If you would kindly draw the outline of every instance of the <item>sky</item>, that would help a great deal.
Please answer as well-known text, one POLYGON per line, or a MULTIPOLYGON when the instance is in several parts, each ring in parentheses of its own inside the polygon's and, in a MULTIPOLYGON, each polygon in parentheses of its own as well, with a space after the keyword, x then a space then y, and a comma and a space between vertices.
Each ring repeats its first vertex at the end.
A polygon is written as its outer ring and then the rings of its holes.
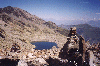
POLYGON ((47 21, 52 21, 56 23, 57 25, 62 24, 69 24, 73 21, 78 22, 82 21, 80 22, 86 22, 92 20, 100 20, 100 0, 0 0, 0 8, 1 8, 9 6, 21 8, 21 9, 25 10, 33 15, 35 15, 47 21))

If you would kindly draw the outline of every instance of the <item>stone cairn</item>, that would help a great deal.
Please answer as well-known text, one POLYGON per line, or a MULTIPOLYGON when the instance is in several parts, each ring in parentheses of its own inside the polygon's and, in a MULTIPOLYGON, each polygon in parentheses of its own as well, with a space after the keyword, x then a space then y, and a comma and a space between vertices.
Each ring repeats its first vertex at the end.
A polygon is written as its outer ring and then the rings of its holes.
POLYGON ((59 54, 59 57, 65 59, 69 60, 68 61, 67 65, 68 63, 70 66, 70 63, 77 66, 84 66, 84 65, 88 66, 89 64, 89 54, 86 50, 86 44, 84 38, 81 36, 78 37, 76 31, 76 27, 74 27, 70 29, 70 33, 68 35, 66 45, 65 43, 59 54))

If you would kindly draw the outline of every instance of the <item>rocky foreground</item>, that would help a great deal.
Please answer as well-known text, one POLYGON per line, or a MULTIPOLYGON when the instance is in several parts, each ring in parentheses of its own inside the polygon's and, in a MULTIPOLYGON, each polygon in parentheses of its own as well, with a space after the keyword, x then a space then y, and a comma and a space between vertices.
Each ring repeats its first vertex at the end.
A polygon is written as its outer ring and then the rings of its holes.
POLYGON ((78 36, 76 33, 76 28, 71 28, 70 32, 57 26, 52 22, 51 21, 47 22, 38 17, 34 15, 32 15, 26 11, 23 10, 19 8, 15 7, 7 6, 9 7, 1 8, 0 9, 0 66, 36 66, 42 66, 46 65, 51 66, 92 66, 94 65, 99 66, 100 64, 100 43, 96 44, 95 44, 91 46, 89 42, 85 42, 84 38, 82 36, 78 36), (54 45, 51 49, 45 50, 47 49, 42 50, 38 50, 34 49, 36 47, 30 43, 33 41, 42 41, 55 42, 59 48, 56 48, 54 45), (64 36, 67 35, 68 37, 64 36))
POLYGON ((38 50, 34 49, 21 51, 18 45, 16 45, 16 44, 12 46, 11 51, 1 50, 1 52, 7 52, 4 54, 2 53, 1 57, 0 55, 1 61, 1 65, 3 65, 4 61, 5 59, 5 61, 9 61, 10 63, 8 66, 10 66, 11 63, 11 62, 15 62, 13 63, 19 66, 45 66, 43 65, 50 66, 99 66, 100 64, 100 43, 96 45, 97 44, 95 44, 91 46, 89 43, 90 42, 85 42, 84 38, 81 36, 78 37, 76 34, 76 29, 72 28, 74 29, 71 29, 69 34, 67 38, 67 41, 61 49, 60 48, 56 48, 54 45, 51 49, 47 50, 49 49, 38 50), (10 59, 12 60, 7 60, 10 59))

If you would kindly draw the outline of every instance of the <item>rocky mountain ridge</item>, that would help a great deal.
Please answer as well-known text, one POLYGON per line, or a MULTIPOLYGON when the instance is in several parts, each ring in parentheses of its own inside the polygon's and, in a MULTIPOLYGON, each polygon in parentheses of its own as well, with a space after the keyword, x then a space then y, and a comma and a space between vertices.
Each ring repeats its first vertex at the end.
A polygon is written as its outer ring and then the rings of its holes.
MULTIPOLYGON (((63 31, 63 27, 62 29, 57 26, 52 22, 47 22, 38 17, 34 15, 32 15, 24 10, 20 9, 20 8, 8 6, 9 7, 0 8, 0 59, 8 58, 11 59, 20 59, 19 66, 20 64, 20 62, 23 62, 24 64, 24 61, 27 62, 32 61, 31 57, 34 61, 40 63, 43 61, 44 61, 44 59, 49 57, 50 56, 57 58, 59 53, 59 51, 66 41, 67 41, 66 36, 63 35, 63 33, 59 33, 63 31), (56 48, 53 50, 53 48, 52 48, 49 50, 45 50, 39 51, 41 50, 34 50, 35 46, 30 43, 33 41, 42 41, 55 42, 59 48, 58 49, 56 48), (55 55, 53 54, 54 52, 55 54, 55 55), (23 61, 20 60, 24 60, 23 59, 25 60, 23 61), (50 51, 52 50, 54 51, 50 51), (42 51, 42 55, 41 53, 42 51)), ((66 30, 66 34, 67 32, 69 30, 66 30)))
MULTIPOLYGON (((49 22, 47 22, 38 17, 34 15, 32 15, 26 11, 16 7, 7 6, 9 7, 1 8, 0 9, 0 28, 6 32, 6 34, 11 35, 12 35, 12 38, 16 38, 14 37, 17 36, 21 37, 18 39, 23 40, 22 38, 24 38, 25 40, 30 42, 32 41, 36 41, 36 39, 30 40, 30 38, 33 38, 31 37, 35 38, 37 37, 38 38, 40 39, 37 39, 41 41, 43 39, 43 37, 47 36, 48 38, 44 38, 45 39, 47 39, 47 41, 52 40, 53 39, 48 39, 50 36, 54 37, 53 36, 55 35, 56 37, 57 35, 60 36, 64 36, 62 35, 58 32, 56 30, 57 26, 55 25, 53 26, 56 26, 54 30, 54 28, 50 28, 50 27, 44 24, 49 23, 49 22), (38 36, 35 37, 35 34, 36 35, 38 36), (27 40, 25 39, 27 37, 27 40), (30 37, 29 39, 28 37, 30 37)), ((10 35, 9 37, 11 37, 10 35)), ((15 37, 17 38, 19 37, 15 37)), ((50 22, 53 23, 51 25, 54 23, 50 22)))
POLYGON ((100 20, 92 20, 86 23, 90 25, 93 27, 100 27, 100 20))

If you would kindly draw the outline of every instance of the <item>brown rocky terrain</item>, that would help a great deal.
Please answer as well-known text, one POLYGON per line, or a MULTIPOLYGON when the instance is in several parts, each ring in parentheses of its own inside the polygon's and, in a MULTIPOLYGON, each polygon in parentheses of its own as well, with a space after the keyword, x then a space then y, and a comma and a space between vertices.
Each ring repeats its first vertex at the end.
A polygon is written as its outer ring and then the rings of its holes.
POLYGON ((85 39, 81 36, 77 36, 76 29, 75 27, 70 29, 70 34, 68 30, 58 27, 56 24, 50 21, 47 22, 38 17, 34 15, 32 15, 26 11, 16 7, 7 6, 9 7, 1 8, 0 9, 0 65, 3 66, 12 66, 10 65, 14 63, 14 65, 13 66, 17 65, 20 66, 41 66, 45 65, 52 66, 90 66, 88 65, 93 66, 93 64, 98 66, 100 65, 99 60, 100 62, 100 43, 99 43, 95 45, 95 44, 91 46, 89 42, 85 42, 85 39), (43 41, 54 42, 57 44, 59 48, 57 48, 54 46, 50 49, 36 50, 34 45, 33 45, 30 43, 35 41, 43 41), (69 37, 66 37, 67 36, 69 37))
POLYGON ((17 43, 19 46, 19 44, 24 47, 23 45, 31 45, 30 42, 33 41, 42 41, 46 40, 44 41, 54 42, 58 44, 58 45, 60 44, 64 44, 60 41, 62 41, 62 39, 65 44, 64 40, 67 41, 63 38, 67 38, 61 34, 58 31, 57 33, 57 28, 59 28, 55 25, 53 25, 56 28, 52 28, 49 26, 53 24, 52 23, 51 21, 51 24, 45 25, 48 23, 49 23, 34 15, 32 15, 29 13, 19 8, 15 7, 7 6, 9 7, 1 8, 0 9, 0 39, 3 41, 1 42, 0 43, 4 43, 6 46, 6 44, 8 45, 12 45, 13 43, 17 43))
MULTIPOLYGON (((21 61, 18 63, 23 62, 23 64, 25 60, 25 62, 27 62, 31 60, 37 61, 38 64, 40 62, 38 62, 41 58, 41 62, 40 60, 41 64, 43 60, 47 57, 51 56, 57 58, 58 56, 59 51, 63 46, 66 42, 67 41, 66 36, 62 35, 64 34, 59 32, 63 31, 63 29, 59 29, 59 27, 55 24, 54 23, 49 21, 50 22, 47 22, 44 20, 40 18, 35 15, 32 15, 26 11, 16 7, 7 6, 9 7, 0 8, 0 57, 1 59, 5 58, 14 59, 18 59, 23 60, 24 58, 24 61, 22 61, 21 61), (50 51, 54 49, 46 50, 41 50, 43 51, 36 50, 34 51, 35 46, 30 43, 33 41, 42 41, 54 42, 58 45, 59 49, 55 48, 54 51, 52 51, 50 51)), ((67 31, 66 29, 66 33, 68 33, 67 31)))

